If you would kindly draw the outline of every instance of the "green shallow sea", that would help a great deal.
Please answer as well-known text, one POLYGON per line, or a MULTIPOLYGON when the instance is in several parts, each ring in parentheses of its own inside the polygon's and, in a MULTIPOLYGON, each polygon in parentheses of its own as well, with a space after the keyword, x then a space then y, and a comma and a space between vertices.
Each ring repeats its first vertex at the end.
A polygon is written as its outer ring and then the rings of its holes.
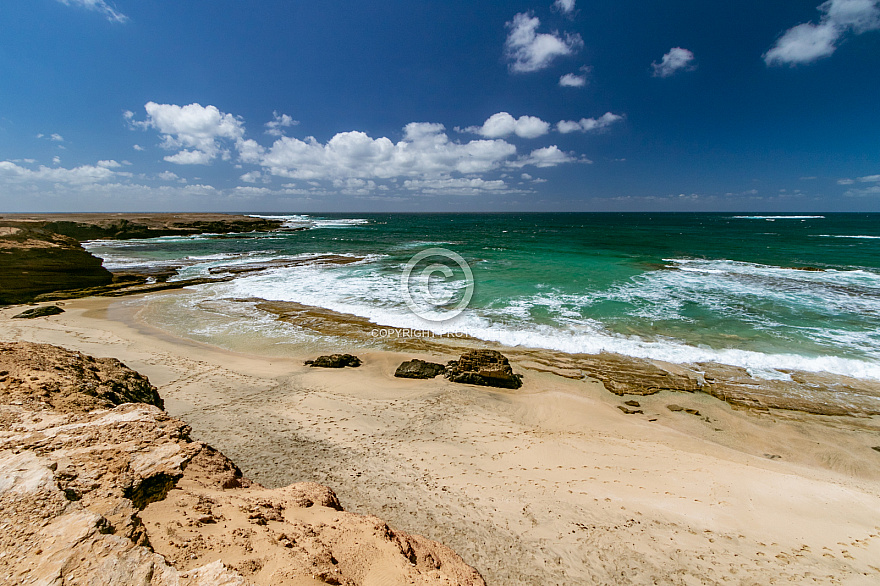
MULTIPOLYGON (((265 270, 248 273, 229 282, 199 286, 194 294, 179 298, 167 325, 184 324, 186 313, 198 304, 232 298, 259 298, 313 305, 369 318, 379 325, 462 333, 507 344, 574 352, 610 351, 677 362, 712 360, 742 366, 763 378, 785 378, 778 370, 795 368, 880 379, 880 214, 768 215, 728 214, 420 214, 278 215, 292 231, 228 236, 172 237, 86 244, 110 269, 185 264, 178 278, 224 273, 227 268, 255 262, 270 262, 265 270), (453 320, 434 322, 415 315, 407 304, 400 280, 407 262, 419 251, 440 247, 463 257, 473 274, 473 296, 465 310, 453 320), (354 263, 328 262, 328 255, 343 255, 354 263)), ((220 323, 186 323, 187 332, 205 340, 225 336, 297 337, 298 332, 276 327, 265 315, 236 313, 220 323)), ((465 273, 454 263, 447 263, 453 271, 449 278, 434 270, 434 278, 416 283, 410 295, 448 296, 452 307, 466 291, 465 273)))

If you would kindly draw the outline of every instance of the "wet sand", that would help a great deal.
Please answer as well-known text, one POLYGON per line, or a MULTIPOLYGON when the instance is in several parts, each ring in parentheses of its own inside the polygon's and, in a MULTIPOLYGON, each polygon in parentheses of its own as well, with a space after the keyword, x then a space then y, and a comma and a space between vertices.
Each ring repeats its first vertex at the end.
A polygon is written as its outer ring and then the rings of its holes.
POLYGON ((880 582, 880 455, 880 418, 818 416, 783 410, 741 411, 709 395, 665 392, 643 397, 617 397, 595 379, 574 380, 512 360, 515 370, 525 375, 523 389, 503 391, 433 380, 395 379, 392 372, 401 361, 416 357, 442 363, 455 355, 358 351, 365 364, 358 369, 326 370, 303 367, 304 356, 271 357, 232 352, 171 336, 137 320, 138 300, 87 299, 65 302, 63 315, 31 320, 9 320, 18 308, 0 309, 0 339, 51 343, 99 356, 114 356, 149 377, 165 400, 167 411, 191 424, 194 438, 211 443, 239 464, 247 475, 269 487, 310 480, 331 486, 349 511, 378 514, 397 528, 446 543, 483 574, 489 584, 875 584, 880 582), (638 400, 641 414, 627 414, 618 408, 626 400, 638 400), (699 412, 669 411, 669 403, 699 412))

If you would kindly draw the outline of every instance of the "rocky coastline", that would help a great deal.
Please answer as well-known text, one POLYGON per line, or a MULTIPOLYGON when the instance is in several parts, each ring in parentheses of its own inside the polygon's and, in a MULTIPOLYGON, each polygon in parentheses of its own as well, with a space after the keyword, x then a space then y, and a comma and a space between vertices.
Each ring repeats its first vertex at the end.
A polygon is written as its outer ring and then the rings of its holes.
POLYGON ((274 230, 282 227, 279 221, 228 214, 51 214, 19 215, 0 215, 0 305, 56 300, 94 295, 118 295, 177 288, 198 283, 191 281, 165 282, 169 275, 130 273, 113 274, 102 266, 102 261, 84 249, 80 243, 87 240, 148 238, 173 235, 224 234, 274 230))
POLYGON ((214 448, 191 439, 188 425, 162 411, 162 399, 147 379, 114 359, 98 359, 51 345, 20 342, 0 344, 0 526, 0 576, 4 583, 79 583, 172 585, 367 584, 378 583, 481 586, 486 582, 449 549, 433 541, 392 529, 379 518, 346 512, 331 489, 308 481, 270 490, 245 478, 236 465, 214 448))

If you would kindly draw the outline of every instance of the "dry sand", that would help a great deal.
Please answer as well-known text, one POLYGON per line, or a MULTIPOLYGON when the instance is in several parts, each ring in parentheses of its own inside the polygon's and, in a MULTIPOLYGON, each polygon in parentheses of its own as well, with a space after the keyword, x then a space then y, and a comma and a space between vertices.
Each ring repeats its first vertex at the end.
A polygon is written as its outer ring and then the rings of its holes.
MULTIPOLYGON (((149 377, 164 398, 168 412, 193 426, 193 437, 210 443, 238 463, 247 475, 269 487, 310 480, 333 487, 346 510, 379 515, 396 528, 435 539, 451 547, 484 575, 489 584, 880 584, 880 450, 879 418, 817 417, 779 410, 761 414, 735 410, 707 395, 662 393, 638 399, 645 414, 627 415, 617 408, 626 399, 611 395, 596 381, 570 379, 513 366, 526 377, 519 391, 501 391, 431 380, 394 379, 393 371, 401 361, 417 355, 359 351, 365 365, 357 369, 327 370, 305 368, 301 356, 282 358, 239 354, 170 336, 137 321, 138 300, 83 299, 65 303, 63 315, 31 320, 9 320, 20 308, 0 310, 0 339, 48 342, 97 356, 114 356, 149 377), (700 412, 700 416, 666 409, 671 402, 700 412)), ((427 360, 444 361, 453 356, 423 356, 427 360)))

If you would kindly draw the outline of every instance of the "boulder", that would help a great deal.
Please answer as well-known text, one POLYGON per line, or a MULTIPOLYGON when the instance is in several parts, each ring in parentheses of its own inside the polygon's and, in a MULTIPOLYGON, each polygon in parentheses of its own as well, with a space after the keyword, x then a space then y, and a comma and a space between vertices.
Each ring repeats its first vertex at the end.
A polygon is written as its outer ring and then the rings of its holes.
POLYGON ((433 378, 446 371, 446 367, 440 364, 428 362, 418 359, 414 359, 402 363, 397 369, 394 374, 395 377, 403 378, 424 379, 428 379, 433 378))
POLYGON ((517 389, 522 386, 522 376, 514 373, 507 358, 497 351, 491 350, 473 350, 464 354, 456 361, 450 361, 447 366, 446 373, 447 378, 453 382, 502 388, 517 389))
POLYGON ((64 310, 57 306, 53 305, 49 305, 45 306, 41 306, 26 310, 13 316, 13 318, 30 319, 40 317, 56 315, 64 313, 64 310))
POLYGON ((353 367, 357 367, 362 364, 361 360, 356 356, 349 354, 334 354, 330 355, 320 356, 314 360, 309 360, 305 361, 305 365, 313 367, 334 368, 342 368, 348 366, 353 367))

